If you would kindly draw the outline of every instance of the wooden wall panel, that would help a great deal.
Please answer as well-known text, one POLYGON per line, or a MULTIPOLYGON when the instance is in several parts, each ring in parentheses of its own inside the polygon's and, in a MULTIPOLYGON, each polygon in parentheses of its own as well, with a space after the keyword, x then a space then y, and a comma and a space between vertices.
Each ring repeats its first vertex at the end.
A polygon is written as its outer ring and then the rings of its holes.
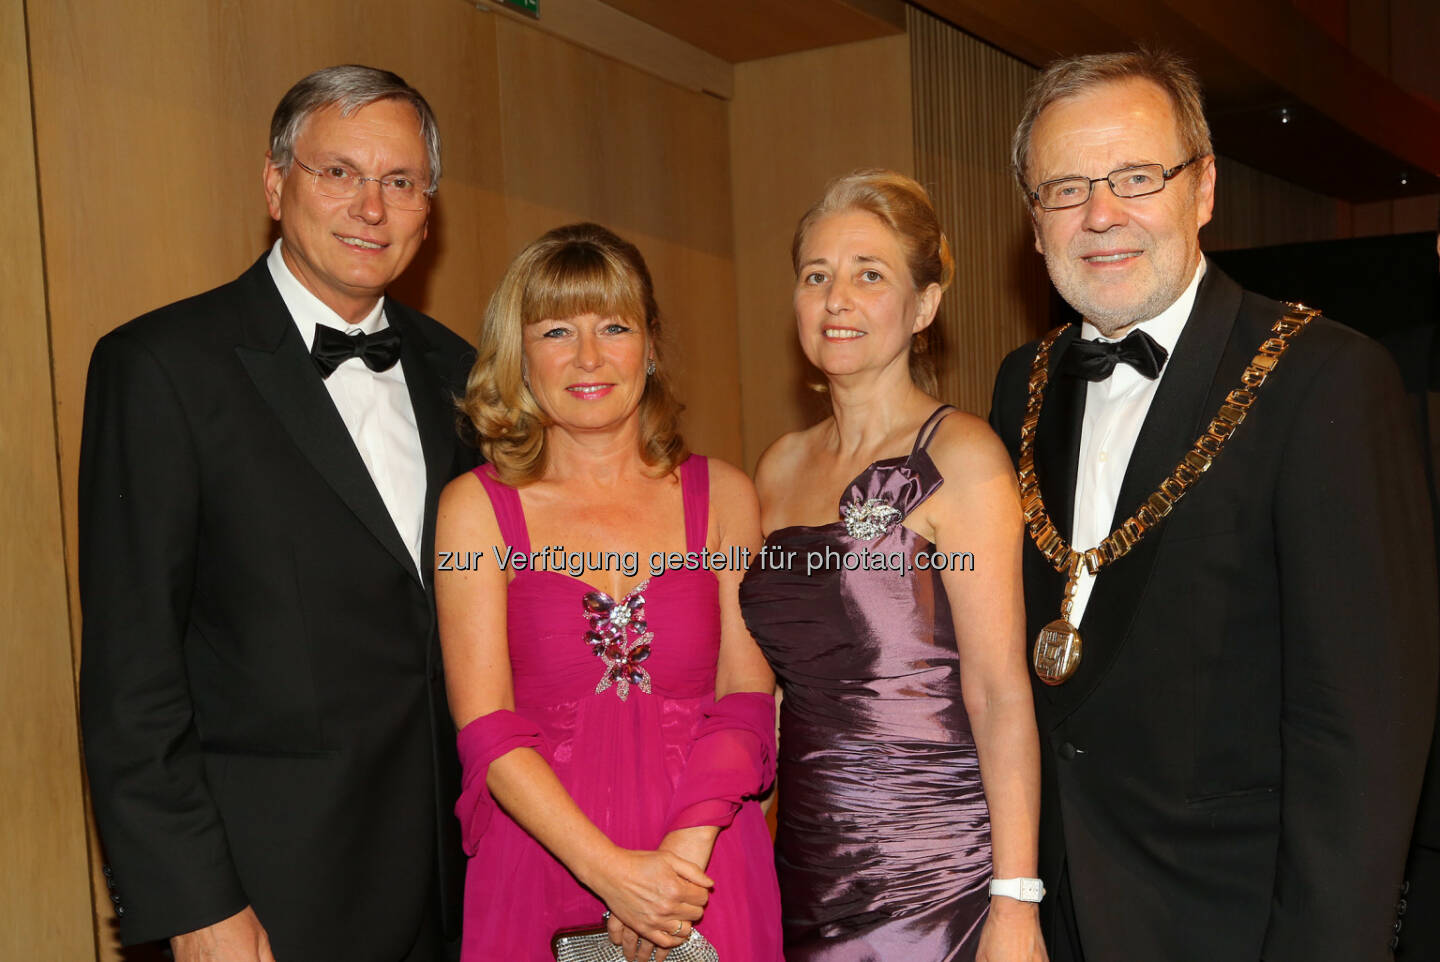
POLYGON ((5 533, 5 550, 0 553, 0 696, 11 731, 0 743, 0 819, 0 959, 88 959, 95 954, 87 866, 87 848, 65 574, 49 340, 23 0, 0 0, 0 137, 7 146, 0 163, 0 203, 10 216, 5 255, 0 258, 0 288, 6 292, 7 375, 0 390, 0 526, 5 533))
POLYGON ((1435 231, 1437 227, 1437 213, 1440 209, 1440 195, 1431 195, 1401 200, 1352 205, 1350 209, 1350 227, 1344 235, 1358 237, 1428 231, 1435 231))
POLYGON ((1029 217, 1009 166, 1010 139, 1021 111, 1026 91, 1036 70, 913 7, 909 16, 914 96, 917 177, 930 190, 955 255, 956 275, 939 317, 944 348, 940 366, 941 397, 978 416, 988 415, 995 372, 1008 351, 1043 332, 1048 312, 1048 286, 1042 258, 1035 252, 1029 217))
POLYGON ((506 18, 498 22, 507 225, 504 247, 507 259, 547 229, 579 220, 596 220, 637 244, 650 267, 672 350, 668 361, 675 369, 678 393, 687 406, 684 427, 691 448, 738 463, 742 456, 740 414, 734 402, 739 390, 731 233, 727 109, 723 100, 684 89, 506 18))
POLYGON ((794 226, 831 178, 861 167, 889 167, 912 175, 914 171, 909 44, 903 35, 738 64, 730 118, 730 151, 733 182, 736 292, 745 465, 751 470, 766 446, 781 434, 814 422, 826 406, 805 385, 812 374, 798 348, 790 303, 794 282, 789 253, 794 226))
POLYGON ((1337 239, 1348 234, 1346 211, 1350 205, 1291 183, 1222 156, 1217 159, 1216 201, 1212 222, 1201 230, 1201 246, 1208 251, 1337 239))

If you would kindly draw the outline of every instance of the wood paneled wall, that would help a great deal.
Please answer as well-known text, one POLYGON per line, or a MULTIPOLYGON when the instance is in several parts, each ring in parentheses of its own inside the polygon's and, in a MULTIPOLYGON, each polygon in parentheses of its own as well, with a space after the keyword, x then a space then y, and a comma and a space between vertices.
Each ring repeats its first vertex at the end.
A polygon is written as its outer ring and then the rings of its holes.
POLYGON ((94 954, 72 653, 67 630, 67 601, 55 434, 55 413, 44 281, 44 258, 37 205, 37 182, 25 29, 25 4, 20 0, 0 0, 0 139, 8 146, 0 158, 0 203, 11 217, 4 256, 0 258, 0 288, 6 292, 7 373, 0 391, 0 524, 6 547, 0 554, 0 698, 10 730, 0 745, 0 959, 90 959, 94 954))
POLYGON ((542 32, 506 18, 497 20, 500 119, 505 176, 505 259, 548 228, 578 220, 597 220, 638 244, 652 272, 670 349, 666 362, 677 369, 676 386, 686 409, 686 437, 692 448, 739 464, 742 454, 740 413, 733 401, 739 392, 731 223, 731 186, 725 101, 677 87, 615 61, 559 41, 542 32))
POLYGON ((1201 232, 1202 247, 1208 251, 1337 239, 1348 234, 1346 216, 1351 205, 1306 189, 1222 156, 1218 158, 1214 218, 1201 232))
POLYGON ((909 14, 914 106, 917 177, 930 191, 956 260, 955 282, 944 299, 938 324, 942 330, 941 397, 981 417, 988 415, 995 372, 1007 352, 1043 332, 1049 309, 1048 283, 1042 259, 1035 251, 1030 220, 1009 166, 1010 141, 1035 69, 924 12, 911 7, 909 14))
POLYGON ((762 451, 780 435, 817 421, 827 409, 823 399, 806 386, 818 376, 806 363, 798 347, 791 304, 794 276, 790 261, 790 243, 798 218, 819 198, 829 180, 861 167, 886 167, 914 175, 909 44, 905 36, 898 36, 748 62, 736 66, 734 99, 730 106, 730 149, 734 191, 736 302, 740 357, 740 393, 746 470, 752 470, 762 451))

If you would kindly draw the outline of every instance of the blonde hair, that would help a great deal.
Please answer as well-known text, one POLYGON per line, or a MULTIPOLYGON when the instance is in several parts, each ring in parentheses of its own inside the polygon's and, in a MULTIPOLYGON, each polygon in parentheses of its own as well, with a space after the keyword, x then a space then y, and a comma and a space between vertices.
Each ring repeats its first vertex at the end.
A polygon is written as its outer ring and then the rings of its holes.
MULTIPOLYGON (((943 292, 950 286, 955 270, 950 247, 927 191, 916 180, 891 170, 867 167, 830 181, 821 199, 800 218, 792 242, 792 267, 798 278, 801 248, 809 231, 820 220, 828 215, 849 210, 861 210, 877 216, 897 237, 905 254, 911 279, 917 291, 923 291, 932 284, 938 284, 943 292)), ((912 337, 909 367, 912 380, 923 390, 933 395, 939 391, 935 360, 941 351, 939 326, 933 323, 912 337)))
POLYGON ((553 229, 523 249, 511 263, 487 307, 476 358, 459 408, 478 434, 481 449, 503 482, 517 487, 540 479, 546 468, 545 429, 551 424, 525 383, 523 373, 523 333, 525 326, 546 319, 563 319, 588 314, 622 318, 643 327, 656 370, 648 376, 639 405, 641 458, 659 477, 674 470, 689 452, 678 429, 682 406, 672 392, 663 355, 660 316, 649 271, 638 249, 599 224, 579 223, 553 229))

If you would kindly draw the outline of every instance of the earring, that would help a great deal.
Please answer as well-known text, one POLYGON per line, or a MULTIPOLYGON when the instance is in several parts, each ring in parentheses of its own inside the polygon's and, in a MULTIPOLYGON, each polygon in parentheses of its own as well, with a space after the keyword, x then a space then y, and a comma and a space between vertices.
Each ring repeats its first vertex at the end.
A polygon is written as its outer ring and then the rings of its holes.
POLYGON ((530 389, 530 382, 528 376, 528 372, 522 371, 522 382, 525 388, 528 390, 530 389))
POLYGON ((653 376, 656 372, 656 365, 655 360, 652 356, 648 361, 646 369, 646 376, 653 376))

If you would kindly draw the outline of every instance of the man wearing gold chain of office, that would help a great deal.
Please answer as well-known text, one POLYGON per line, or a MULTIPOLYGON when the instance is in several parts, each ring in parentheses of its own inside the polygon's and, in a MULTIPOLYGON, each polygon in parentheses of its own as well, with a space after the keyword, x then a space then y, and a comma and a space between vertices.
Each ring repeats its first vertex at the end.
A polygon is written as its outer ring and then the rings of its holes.
POLYGON ((1026 517, 1025 584, 1043 762, 1041 869, 1050 892, 1041 916, 1054 962, 1266 960, 1270 962, 1376 962, 1388 959, 1404 858, 1435 706, 1437 643, 1434 561, 1423 476, 1399 379, 1383 348, 1307 310, 1246 293, 1201 254, 1198 233, 1212 213, 1217 173, 1196 79, 1174 58, 1143 52, 1085 57, 1052 65, 1037 81, 1015 139, 1014 162, 1052 282, 1084 319, 1008 356, 996 381, 992 421, 1017 462, 1026 517))

